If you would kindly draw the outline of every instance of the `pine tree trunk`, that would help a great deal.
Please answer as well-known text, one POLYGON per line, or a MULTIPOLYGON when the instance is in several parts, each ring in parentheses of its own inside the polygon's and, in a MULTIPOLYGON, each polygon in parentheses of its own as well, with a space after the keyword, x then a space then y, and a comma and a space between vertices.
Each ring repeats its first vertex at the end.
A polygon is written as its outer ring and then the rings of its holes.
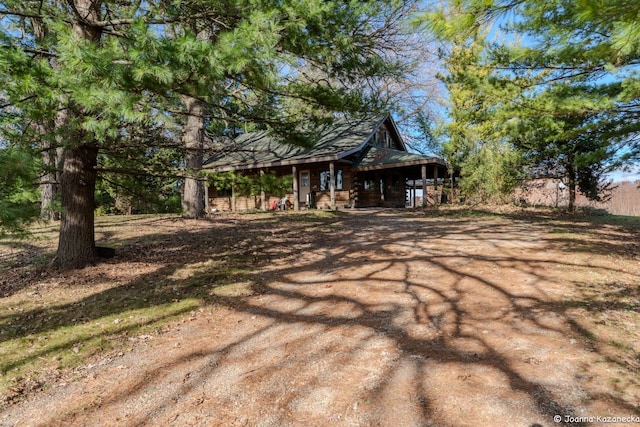
POLYGON ((182 101, 187 109, 187 120, 182 138, 185 149, 185 170, 186 174, 182 194, 182 216, 188 218, 199 218, 204 216, 204 187, 203 183, 197 180, 196 174, 200 171, 203 162, 204 118, 202 105, 197 99, 187 96, 182 96, 182 101))
MULTIPOLYGON (((50 143, 44 142, 42 149, 42 165, 44 169, 44 173, 41 179, 40 190, 40 218, 44 221, 52 221, 60 219, 60 217, 52 206, 58 192, 58 183, 56 173, 58 163, 56 153, 55 147, 51 147, 50 143)), ((50 128, 47 130, 51 131, 54 129, 50 128)))
POLYGON ((65 151, 64 161, 60 184, 62 208, 61 222, 58 248, 54 266, 64 269, 81 268, 95 260, 96 254, 94 231, 94 196, 97 173, 95 169, 98 151, 96 147, 88 145, 82 145, 78 147, 70 148, 65 151))
POLYGON ((59 187, 64 150, 62 148, 48 147, 43 150, 42 159, 45 173, 42 177, 40 186, 41 190, 41 219, 45 221, 56 221, 60 220, 60 212, 55 206, 57 201, 59 201, 59 187))
MULTIPOLYGON (((94 231, 94 221, 95 189, 97 173, 96 169, 98 150, 96 145, 88 142, 82 130, 74 138, 65 144, 62 171, 58 181, 62 208, 58 248, 54 266, 63 269, 81 268, 94 261, 97 256, 94 231)), ((72 26, 77 39, 99 44, 102 33, 102 27, 90 24, 99 20, 101 2, 94 0, 72 0, 68 2, 73 14, 72 26)), ((72 107, 64 110, 64 116, 57 117, 66 121, 73 119, 83 119, 84 111, 72 107)), ((61 126, 62 122, 56 124, 61 126)))
POLYGON ((43 151, 43 157, 42 159, 45 172, 41 180, 42 182, 40 186, 41 190, 41 212, 40 216, 43 221, 53 221, 59 219, 59 213, 56 212, 54 208, 54 203, 58 189, 56 177, 56 167, 57 163, 56 158, 56 150, 52 148, 48 148, 43 151))
MULTIPOLYGON (((40 185, 41 193, 41 202, 40 219, 46 221, 55 221, 60 219, 60 214, 55 208, 54 202, 56 201, 58 190, 58 186, 60 150, 56 148, 52 141, 51 135, 55 133, 56 127, 60 124, 59 119, 67 116, 62 112, 58 112, 56 120, 45 120, 43 127, 44 132, 42 146, 42 162, 44 170, 40 185)), ((49 30, 41 18, 32 18, 31 21, 35 39, 38 44, 42 43, 46 38, 49 30)), ((37 53, 36 58, 40 60, 46 60, 45 56, 37 53)), ((51 60, 52 67, 56 68, 55 60, 51 60)))

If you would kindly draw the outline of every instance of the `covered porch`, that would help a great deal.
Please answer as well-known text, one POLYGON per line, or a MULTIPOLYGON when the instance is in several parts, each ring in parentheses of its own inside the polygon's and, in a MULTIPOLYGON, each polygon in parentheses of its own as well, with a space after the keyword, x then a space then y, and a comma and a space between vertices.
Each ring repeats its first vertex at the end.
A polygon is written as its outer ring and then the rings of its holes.
POLYGON ((284 206, 294 210, 309 209, 337 209, 367 207, 401 208, 440 203, 444 186, 452 182, 447 176, 447 166, 442 162, 425 161, 423 157, 421 164, 386 164, 354 166, 346 161, 334 161, 278 167, 262 168, 245 172, 258 179, 260 175, 271 173, 279 177, 290 176, 292 184, 290 190, 276 194, 265 191, 249 196, 239 194, 234 188, 222 190, 207 186, 206 195, 208 211, 238 211, 279 209, 284 206))

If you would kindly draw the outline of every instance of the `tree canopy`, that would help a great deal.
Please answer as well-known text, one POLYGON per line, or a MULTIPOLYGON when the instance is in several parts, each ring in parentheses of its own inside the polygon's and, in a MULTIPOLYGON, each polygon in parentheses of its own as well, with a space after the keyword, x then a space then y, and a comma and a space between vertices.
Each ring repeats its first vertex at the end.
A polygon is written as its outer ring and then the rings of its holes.
MULTIPOLYGON (((398 75, 403 69, 386 44, 399 17, 409 9, 410 1, 367 1, 321 2, 306 0, 267 2, 259 0, 162 0, 131 2, 90 0, 8 0, 0 3, 0 97, 3 107, 1 140, 43 153, 43 171, 53 170, 57 173, 44 181, 56 181, 61 205, 61 228, 56 264, 64 268, 83 266, 95 256, 93 213, 97 173, 119 173, 130 167, 109 159, 148 156, 148 149, 167 148, 193 154, 202 149, 201 141, 207 130, 257 125, 268 129, 288 142, 306 143, 314 125, 330 120, 333 112, 373 111, 384 103, 367 82, 398 75), (190 120, 194 133, 179 135, 190 120), (3 126, 10 119, 13 126, 3 126)), ((192 165, 186 156, 175 175, 192 176, 197 160, 192 165)))
MULTIPOLYGON (((309 0, 267 2, 260 0, 150 0, 130 2, 111 0, 7 0, 0 3, 0 160, 6 180, 0 192, 0 227, 18 229, 34 216, 36 187, 40 186, 42 216, 62 218, 56 264, 64 268, 83 266, 95 257, 94 208, 103 200, 117 201, 122 211, 133 209, 133 194, 149 193, 149 187, 162 188, 156 195, 167 209, 177 209, 176 194, 182 194, 182 212, 195 218, 202 213, 202 181, 198 176, 205 151, 223 149, 228 140, 244 130, 265 129, 289 143, 308 144, 317 126, 331 120, 336 113, 355 113, 389 109, 392 97, 430 140, 434 140, 433 116, 423 111, 424 102, 434 96, 433 85, 417 81, 416 66, 432 53, 410 46, 404 21, 418 3, 411 0, 320 2, 309 0)), ((441 40, 442 81, 448 90, 448 119, 441 127, 442 152, 463 176, 462 189, 484 201, 509 191, 523 177, 559 177, 594 200, 605 197, 607 171, 640 160, 640 5, 622 0, 591 1, 557 0, 452 0, 435 4, 432 10, 413 18, 441 40)))
POLYGON ((25 226, 32 221, 38 212, 37 197, 31 186, 38 175, 38 164, 30 154, 17 148, 0 148, 0 234, 4 231, 18 232, 23 231, 25 226))
MULTIPOLYGON (((449 46, 465 46, 481 32, 495 38, 482 45, 482 52, 467 60, 462 69, 466 72, 467 89, 493 98, 483 102, 481 109, 485 116, 482 120, 484 128, 501 129, 493 135, 493 143, 507 141, 513 151, 528 163, 527 171, 531 177, 555 175, 566 179, 571 188, 577 185, 590 198, 600 198, 607 185, 602 179, 606 172, 640 158, 639 118, 640 108, 640 23, 639 19, 640 5, 622 0, 592 1, 555 0, 542 2, 530 0, 452 0, 422 17, 431 31, 449 46), (475 88, 469 83, 479 75, 471 70, 483 70, 485 85, 475 88)), ((458 125, 464 127, 469 123, 452 115, 449 130, 458 125)), ((461 78, 450 72, 446 79, 461 78)), ((455 139, 454 133, 449 133, 448 138, 455 139)))

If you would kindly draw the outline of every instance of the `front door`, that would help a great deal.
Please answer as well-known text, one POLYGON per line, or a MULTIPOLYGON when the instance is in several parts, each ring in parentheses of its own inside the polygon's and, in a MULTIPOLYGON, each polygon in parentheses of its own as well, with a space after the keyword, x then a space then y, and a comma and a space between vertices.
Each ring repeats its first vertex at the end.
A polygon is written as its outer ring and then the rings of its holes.
POLYGON ((299 202, 307 202, 307 195, 310 191, 310 173, 309 169, 304 171, 300 171, 299 176, 299 202))

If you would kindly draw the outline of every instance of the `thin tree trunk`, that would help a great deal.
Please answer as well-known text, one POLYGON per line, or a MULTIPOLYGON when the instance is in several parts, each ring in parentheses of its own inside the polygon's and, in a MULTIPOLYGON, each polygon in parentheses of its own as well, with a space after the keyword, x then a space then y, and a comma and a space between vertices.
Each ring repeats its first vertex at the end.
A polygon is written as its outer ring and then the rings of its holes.
MULTIPOLYGON (((58 191, 57 170, 58 166, 57 151, 54 145, 48 137, 48 135, 43 135, 43 140, 41 145, 42 151, 42 163, 44 172, 41 178, 40 191, 41 189, 41 201, 40 218, 44 221, 50 221, 59 220, 59 212, 56 211, 54 204, 58 191)), ((44 133, 51 135, 55 130, 55 124, 49 121, 44 127, 44 133)))
POLYGON ((576 174, 573 165, 570 165, 568 172, 568 183, 569 197, 568 212, 575 212, 576 189, 576 174))
MULTIPOLYGON (((40 218, 45 221, 52 221, 60 219, 59 211, 55 209, 55 203, 58 190, 59 161, 58 154, 54 140, 51 136, 55 134, 55 130, 58 124, 58 120, 49 120, 45 120, 40 128, 43 132, 41 145, 42 151, 42 162, 44 170, 40 185, 41 193, 41 207, 40 218)), ((42 19, 32 17, 31 22, 34 33, 34 37, 37 44, 43 43, 48 34, 48 28, 45 24, 42 19)), ((36 58, 40 60, 47 60, 43 55, 37 54, 36 58)), ((51 67, 56 68, 55 61, 51 60, 51 67)))
POLYGON ((61 177, 61 200, 63 208, 61 219, 60 234, 57 255, 53 265, 62 269, 81 268, 95 260, 96 254, 94 231, 94 196, 97 173, 95 169, 97 162, 98 149, 94 146, 86 145, 81 145, 75 148, 70 148, 65 151, 63 170, 61 177))
POLYGON ((57 167, 58 163, 57 158, 57 149, 49 147, 43 151, 43 165, 45 172, 42 177, 41 190, 41 219, 45 221, 54 221, 60 219, 60 214, 55 208, 55 202, 58 194, 57 167))
MULTIPOLYGON (((59 200, 59 194, 60 180, 63 164, 64 149, 62 147, 63 142, 60 137, 56 137, 55 144, 47 143, 43 150, 43 164, 45 172, 42 178, 41 191, 41 218, 46 221, 56 221, 60 220, 60 212, 56 204, 59 200)), ((57 129, 63 127, 67 120, 67 110, 59 110, 55 121, 48 131, 53 132, 57 129)))
POLYGON ((197 179, 197 174, 201 169, 203 161, 204 122, 203 105, 195 98, 182 95, 181 99, 187 110, 187 122, 184 129, 182 140, 186 150, 184 159, 186 172, 182 194, 182 213, 185 218, 199 218, 204 216, 204 187, 202 182, 197 179))

